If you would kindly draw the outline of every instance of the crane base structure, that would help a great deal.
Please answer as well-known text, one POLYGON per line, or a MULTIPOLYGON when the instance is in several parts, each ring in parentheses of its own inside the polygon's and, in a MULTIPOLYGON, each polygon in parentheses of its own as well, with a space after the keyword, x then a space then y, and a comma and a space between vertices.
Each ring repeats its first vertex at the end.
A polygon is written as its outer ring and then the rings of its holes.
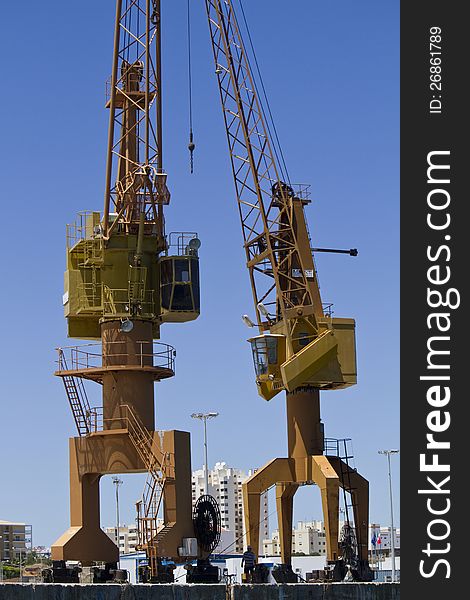
MULTIPOLYGON (((114 563, 118 561, 118 548, 100 527, 99 483, 102 476, 107 474, 146 473, 147 469, 135 448, 128 430, 109 432, 97 432, 86 438, 73 438, 69 439, 70 461, 70 481, 71 527, 52 545, 52 556, 54 560, 77 560, 84 566, 91 566, 94 562, 107 563, 114 563)), ((178 472, 178 488, 175 480, 165 482, 165 494, 167 502, 167 512, 173 512, 162 531, 157 532, 158 538, 158 550, 165 556, 178 557, 178 549, 184 537, 193 537, 191 514, 190 487, 182 491, 182 485, 190 481, 185 471, 189 454, 189 433, 180 431, 153 432, 155 447, 159 447, 163 437, 163 446, 177 455, 179 464, 173 471, 178 472), (187 500, 189 490, 189 507, 187 500)))
MULTIPOLYGON (((340 489, 350 494, 355 526, 355 535, 357 542, 356 578, 368 581, 371 577, 367 559, 368 545, 369 485, 367 480, 348 464, 347 456, 324 455, 324 442, 321 422, 319 416, 319 390, 306 387, 287 394, 288 434, 289 457, 285 458, 275 458, 253 474, 243 485, 243 499, 245 511, 245 526, 247 533, 247 543, 257 552, 259 545, 261 515, 260 514, 261 495, 275 485, 282 564, 290 566, 292 553, 293 499, 300 485, 316 485, 320 488, 326 539, 326 550, 328 563, 333 565, 344 559, 344 552, 339 543, 339 505, 340 489)), ((337 571, 342 572, 341 566, 337 571)))
POLYGON ((148 473, 139 519, 139 541, 144 549, 151 545, 156 555, 149 558, 157 562, 160 556, 178 558, 185 540, 194 538, 192 516, 190 433, 179 431, 154 431, 154 382, 173 374, 173 354, 169 347, 162 362, 162 350, 154 351, 151 323, 135 321, 133 331, 123 333, 120 321, 110 321, 102 324, 102 355, 93 351, 93 344, 59 350, 59 368, 56 375, 62 378, 80 436, 69 439, 70 467, 70 527, 52 546, 52 559, 58 561, 77 560, 84 566, 91 566, 94 562, 115 563, 119 557, 118 548, 100 527, 100 479, 105 474, 148 473), (90 408, 83 383, 83 378, 103 384, 103 405, 98 408, 90 408), (163 504, 163 525, 158 525, 157 516, 163 504))

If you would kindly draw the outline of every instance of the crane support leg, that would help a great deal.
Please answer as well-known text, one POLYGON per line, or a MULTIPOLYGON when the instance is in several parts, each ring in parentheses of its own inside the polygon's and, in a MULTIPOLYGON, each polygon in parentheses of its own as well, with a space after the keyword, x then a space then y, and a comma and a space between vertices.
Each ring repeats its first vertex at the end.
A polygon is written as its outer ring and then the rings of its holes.
MULTIPOLYGON (((100 496, 99 483, 103 474, 143 473, 149 471, 131 439, 129 432, 124 429, 113 429, 95 433, 89 436, 70 439, 70 527, 52 546, 52 560, 77 560, 86 566, 96 562, 112 563, 118 561, 118 548, 100 528, 100 496)), ((176 558, 183 538, 193 537, 193 528, 191 516, 191 483, 190 442, 189 433, 178 431, 152 432, 155 448, 161 449, 170 456, 169 477, 163 493, 166 526, 159 536, 158 555, 176 558)))
POLYGON ((299 485, 315 484, 320 488, 326 539, 326 560, 333 562, 339 560, 339 492, 340 488, 351 494, 358 547, 358 558, 367 563, 369 493, 367 481, 338 456, 326 456, 322 454, 323 436, 320 419, 318 390, 306 387, 287 394, 288 432, 288 442, 289 458, 278 458, 271 461, 248 479, 243 486, 243 495, 245 511, 245 525, 248 543, 257 555, 259 551, 260 508, 261 495, 275 484, 282 560, 283 564, 291 565, 293 499, 299 485))
POLYGON ((337 473, 342 473, 343 486, 345 490, 351 494, 353 508, 359 559, 364 561, 368 561, 368 528, 369 506, 369 484, 367 480, 338 457, 328 457, 331 464, 337 473))
POLYGON ((174 472, 174 477, 169 479, 165 484, 163 495, 164 520, 165 526, 163 530, 159 532, 157 548, 158 556, 178 558, 178 549, 181 545, 183 538, 190 538, 194 536, 193 530, 192 513, 191 470, 190 438, 189 433, 180 431, 164 431, 163 436, 163 450, 171 456, 171 461, 174 472))
POLYGON ((313 481, 320 488, 326 539, 326 552, 328 561, 333 561, 338 559, 339 513, 339 493, 340 479, 330 463, 328 458, 324 456, 312 456, 312 475, 313 481))
POLYGON ((244 482, 242 486, 245 524, 247 539, 247 545, 251 546, 254 553, 258 557, 259 549, 260 527, 260 513, 261 495, 275 484, 281 481, 293 482, 295 474, 293 461, 286 458, 278 458, 272 460, 260 469, 244 482))
POLYGON ((315 484, 320 488, 326 537, 327 561, 338 561, 339 517, 339 490, 341 486, 351 494, 354 511, 354 519, 360 560, 367 560, 367 531, 369 500, 368 481, 337 457, 318 455, 306 459, 278 458, 271 461, 248 479, 243 485, 243 495, 245 510, 245 526, 247 533, 247 542, 252 548, 255 554, 259 554, 260 506, 261 495, 271 487, 276 484, 276 498, 280 536, 282 560, 284 564, 291 564, 293 498, 300 484, 315 484))
POLYGON ((295 484, 276 483, 276 502, 278 517, 278 523, 280 540, 281 556, 281 563, 291 565, 292 547, 293 504, 294 496, 299 486, 295 484))
MULTIPOLYGON (((87 451, 83 452, 83 440, 92 441, 85 438, 70 438, 70 528, 52 545, 52 560, 80 560, 83 566, 90 566, 95 561, 101 561, 105 563, 117 562, 119 558, 118 548, 100 527, 100 496, 99 485, 102 473, 83 473, 83 458, 92 460, 92 454, 87 451)), ((90 444, 89 449, 103 450, 99 444, 90 444)))

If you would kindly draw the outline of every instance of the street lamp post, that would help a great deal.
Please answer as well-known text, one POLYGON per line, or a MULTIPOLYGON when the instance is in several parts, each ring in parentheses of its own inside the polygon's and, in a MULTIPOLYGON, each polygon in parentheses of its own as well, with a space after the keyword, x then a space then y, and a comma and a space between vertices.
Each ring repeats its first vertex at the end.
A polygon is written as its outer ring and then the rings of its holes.
POLYGON ((3 582, 3 543, 2 545, 3 540, 3 536, 0 535, 0 578, 0 582, 3 582))
POLYGON ((115 486, 116 508, 116 533, 118 552, 118 567, 120 567, 120 528, 119 505, 119 486, 123 484, 123 482, 118 476, 114 476, 112 480, 115 486))
POLYGON ((382 454, 387 456, 388 464, 389 489, 390 499, 391 526, 391 550, 392 572, 392 582, 395 582, 396 577, 395 568, 395 536, 394 532, 393 509, 392 482, 391 469, 391 463, 390 456, 393 454, 398 454, 400 450, 379 450, 378 453, 382 454))
POLYGON ((210 412, 208 413, 193 413, 190 417, 197 419, 202 420, 204 425, 204 448, 205 462, 204 466, 205 484, 205 493, 207 496, 209 488, 208 465, 207 435, 207 420, 216 417, 220 414, 217 412, 210 412))

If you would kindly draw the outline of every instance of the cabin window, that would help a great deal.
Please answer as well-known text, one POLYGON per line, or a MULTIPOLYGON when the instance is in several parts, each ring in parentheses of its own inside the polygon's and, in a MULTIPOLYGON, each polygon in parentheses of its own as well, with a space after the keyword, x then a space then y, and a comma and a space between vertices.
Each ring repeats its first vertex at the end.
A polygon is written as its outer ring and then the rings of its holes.
POLYGON ((255 368, 255 371, 258 376, 268 373, 268 365, 277 365, 278 353, 277 345, 278 339, 275 337, 268 336, 252 339, 252 349, 255 368))
POLYGON ((178 259, 174 261, 175 269, 175 282, 182 282, 186 283, 190 282, 190 267, 189 260, 178 260, 178 259))
POLYGON ((199 275, 199 270, 198 259, 190 257, 180 258, 170 258, 161 260, 161 294, 162 308, 170 311, 191 312, 199 312, 200 306, 199 275))

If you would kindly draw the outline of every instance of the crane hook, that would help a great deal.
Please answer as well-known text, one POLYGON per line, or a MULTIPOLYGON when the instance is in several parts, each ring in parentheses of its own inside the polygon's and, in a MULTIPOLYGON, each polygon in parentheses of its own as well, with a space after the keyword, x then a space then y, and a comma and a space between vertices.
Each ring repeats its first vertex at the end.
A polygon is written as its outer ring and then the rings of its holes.
POLYGON ((191 129, 189 139, 188 149, 190 153, 190 169, 191 175, 194 171, 194 165, 193 154, 196 146, 193 140, 193 133, 191 129))

